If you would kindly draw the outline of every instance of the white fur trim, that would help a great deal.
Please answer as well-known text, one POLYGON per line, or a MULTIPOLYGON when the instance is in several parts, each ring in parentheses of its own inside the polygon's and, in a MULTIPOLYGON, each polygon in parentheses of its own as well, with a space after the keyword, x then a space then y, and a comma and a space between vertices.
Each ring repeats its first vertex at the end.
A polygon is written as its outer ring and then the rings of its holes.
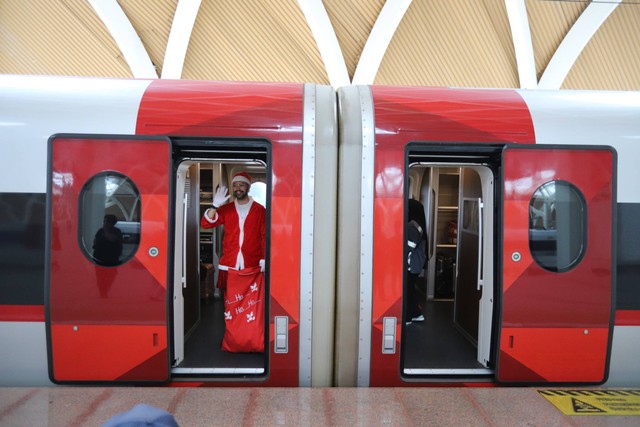
POLYGON ((209 217, 208 213, 211 208, 210 208, 205 211, 204 219, 205 218, 207 222, 212 223, 213 223, 217 222, 218 218, 217 210, 214 214, 213 218, 209 218, 209 217))
POLYGON ((245 177, 241 175, 236 175, 238 176, 234 176, 232 180, 232 184, 235 182, 244 182, 250 185, 252 185, 251 184, 250 180, 245 177))

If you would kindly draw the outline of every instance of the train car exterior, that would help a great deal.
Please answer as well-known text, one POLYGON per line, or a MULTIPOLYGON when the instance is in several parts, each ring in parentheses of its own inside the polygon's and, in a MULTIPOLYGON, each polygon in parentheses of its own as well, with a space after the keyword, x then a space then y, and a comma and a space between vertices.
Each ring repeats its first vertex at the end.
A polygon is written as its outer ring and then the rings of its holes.
POLYGON ((336 128, 335 92, 330 87, 308 84, 277 84, 4 76, 0 78, 2 130, 0 141, 2 164, 0 198, 3 208, 0 325, 2 340, 0 379, 3 385, 32 385, 54 383, 173 383, 177 384, 291 386, 331 385, 333 318, 322 313, 333 312, 335 216, 325 214, 335 209, 337 133, 336 128), (210 308, 218 304, 201 298, 200 286, 212 286, 201 252, 213 248, 212 259, 222 234, 210 233, 205 244, 198 223, 215 187, 230 186, 232 173, 249 172, 262 186, 261 204, 266 208, 266 265, 263 309, 264 351, 251 353, 221 353, 218 331, 224 322, 221 309, 210 308), (91 254, 93 237, 107 213, 114 216, 124 238, 122 256, 111 265, 96 263, 97 256, 91 254), (322 170, 322 179, 316 179, 316 169, 322 170))
POLYGON ((0 331, 0 385, 85 384, 159 384, 205 386, 383 386, 566 384, 639 385, 635 356, 640 350, 640 227, 634 222, 640 213, 639 179, 640 95, 635 92, 548 91, 357 86, 335 90, 322 85, 0 76, 0 331), (200 228, 199 221, 218 187, 227 186, 238 171, 253 176, 252 197, 266 208, 266 259, 263 352, 231 353, 219 350, 225 323, 223 299, 214 292, 223 231, 200 228), (124 239, 122 254, 112 266, 94 262, 93 239, 107 214, 116 216, 124 239), (422 239, 410 243, 410 206, 417 207, 422 239), (424 258, 416 273, 409 263, 419 246, 424 258))
POLYGON ((337 385, 380 386, 412 386, 448 383, 477 384, 577 384, 638 385, 640 376, 631 356, 640 350, 640 296, 637 290, 640 228, 635 224, 640 198, 635 185, 639 177, 634 163, 640 156, 640 95, 634 92, 538 91, 381 87, 348 87, 339 89, 340 153, 339 224, 338 251, 336 369, 337 385), (410 220, 409 198, 419 202, 427 240, 425 262, 410 284, 409 255, 413 250, 405 227, 410 220), (408 316, 414 304, 419 304, 420 315, 408 316), (347 260, 347 252, 359 255, 347 260))

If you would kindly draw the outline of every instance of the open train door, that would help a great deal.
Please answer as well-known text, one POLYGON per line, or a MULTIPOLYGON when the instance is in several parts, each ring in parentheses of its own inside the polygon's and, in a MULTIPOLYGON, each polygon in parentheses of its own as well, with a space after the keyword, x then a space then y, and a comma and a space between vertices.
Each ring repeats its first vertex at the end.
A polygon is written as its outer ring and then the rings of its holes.
POLYGON ((499 333, 499 352, 496 371, 498 382, 546 383, 550 382, 573 383, 599 383, 606 380, 613 327, 614 229, 616 153, 610 147, 508 146, 503 151, 503 206, 501 323, 499 333))
POLYGON ((46 324, 50 379, 57 383, 80 382, 111 382, 166 381, 169 375, 169 362, 167 320, 168 247, 171 144, 168 139, 143 137, 104 137, 69 135, 56 135, 49 140, 48 203, 46 324))

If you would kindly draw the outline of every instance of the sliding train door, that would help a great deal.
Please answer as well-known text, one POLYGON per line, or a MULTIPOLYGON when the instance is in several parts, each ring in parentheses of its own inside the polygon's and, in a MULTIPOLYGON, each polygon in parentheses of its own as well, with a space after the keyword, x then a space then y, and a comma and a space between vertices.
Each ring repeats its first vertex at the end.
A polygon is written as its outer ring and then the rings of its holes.
POLYGON ((502 289, 497 380, 501 382, 581 382, 598 383, 606 380, 613 324, 614 226, 616 155, 609 147, 577 148, 543 146, 523 147, 507 146, 503 153, 502 289))
POLYGON ((167 139, 148 137, 107 137, 59 135, 51 138, 49 145, 48 208, 48 241, 46 317, 50 379, 57 383, 163 381, 168 379, 169 369, 167 318, 167 281, 170 256, 168 249, 171 143, 167 139))

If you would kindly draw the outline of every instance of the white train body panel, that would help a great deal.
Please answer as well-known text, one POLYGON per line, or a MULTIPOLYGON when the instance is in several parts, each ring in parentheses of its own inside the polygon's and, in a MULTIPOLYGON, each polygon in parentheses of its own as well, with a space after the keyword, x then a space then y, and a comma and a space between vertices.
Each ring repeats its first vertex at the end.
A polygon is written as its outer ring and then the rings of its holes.
POLYGON ((640 194, 635 183, 640 182, 640 168, 635 164, 640 157, 640 96, 637 92, 549 91, 541 91, 519 91, 529 108, 534 125, 537 144, 598 145, 609 145, 615 148, 618 154, 618 190, 617 197, 618 203, 640 203, 640 194))
POLYGON ((21 76, 4 76, 0 79, 2 130, 0 141, 3 150, 0 159, 0 192, 46 192, 47 142, 50 136, 57 133, 102 134, 113 134, 134 135, 138 110, 142 96, 150 81, 146 80, 111 80, 45 77, 26 79, 21 76), (31 173, 25 174, 26 169, 31 173))

